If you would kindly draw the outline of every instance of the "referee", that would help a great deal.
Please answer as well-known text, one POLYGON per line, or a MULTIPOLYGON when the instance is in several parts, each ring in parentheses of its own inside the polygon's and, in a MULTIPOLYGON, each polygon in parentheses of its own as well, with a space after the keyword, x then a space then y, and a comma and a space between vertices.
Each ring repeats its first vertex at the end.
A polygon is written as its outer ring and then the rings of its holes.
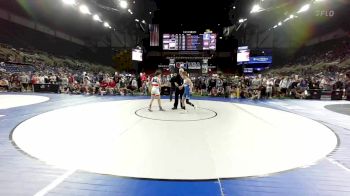
MULTIPOLYGON (((179 70, 179 74, 176 75, 173 79, 173 81, 175 85, 175 97, 174 108, 173 106, 172 110, 176 110, 178 106, 179 96, 180 94, 180 100, 182 100, 182 97, 184 93, 183 83, 183 79, 182 79, 181 75, 184 70, 181 67, 179 70)), ((183 108, 184 110, 184 105, 183 107, 182 102, 180 102, 182 110, 183 108)))

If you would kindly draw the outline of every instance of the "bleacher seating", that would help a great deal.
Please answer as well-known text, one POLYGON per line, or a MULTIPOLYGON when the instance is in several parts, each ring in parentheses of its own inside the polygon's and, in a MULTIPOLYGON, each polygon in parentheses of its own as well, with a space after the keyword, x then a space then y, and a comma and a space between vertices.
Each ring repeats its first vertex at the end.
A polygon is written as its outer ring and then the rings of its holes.
POLYGON ((6 72, 12 73, 29 72, 34 72, 35 70, 35 68, 34 67, 30 65, 16 64, 11 64, 5 63, 3 67, 2 68, 6 70, 6 72))

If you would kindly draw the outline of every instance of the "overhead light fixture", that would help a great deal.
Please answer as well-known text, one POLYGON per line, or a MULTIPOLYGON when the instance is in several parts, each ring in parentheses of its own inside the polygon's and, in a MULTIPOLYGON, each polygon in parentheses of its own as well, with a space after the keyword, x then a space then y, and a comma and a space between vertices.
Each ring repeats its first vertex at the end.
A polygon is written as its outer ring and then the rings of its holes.
POLYGON ((80 12, 84 14, 87 14, 91 15, 91 13, 89 9, 86 5, 81 5, 79 8, 80 12))
POLYGON ((136 22, 139 22, 139 19, 135 19, 136 22))
POLYGON ((296 13, 300 13, 308 11, 310 8, 310 4, 305 4, 307 5, 302 6, 298 12, 296 13))
POLYGON ((132 15, 133 13, 130 8, 129 10, 128 8, 128 12, 132 15))
POLYGON ((239 21, 237 22, 242 23, 244 22, 248 19, 239 19, 239 21))
POLYGON ((108 22, 104 22, 104 27, 112 29, 111 28, 111 27, 108 22))
POLYGON ((153 12, 149 12, 150 16, 152 13, 153 12))
POLYGON ((126 0, 120 0, 120 6, 121 8, 126 9, 128 6, 128 4, 126 0))
POLYGON ((278 26, 282 26, 282 22, 280 22, 279 21, 278 26))
POLYGON ((233 5, 233 9, 236 9, 235 5, 234 7, 233 5))
POLYGON ((69 5, 76 5, 76 0, 62 0, 63 3, 69 5))
POLYGON ((291 15, 282 22, 286 22, 296 17, 293 15, 291 15))
POLYGON ((255 4, 252 9, 250 13, 257 13, 263 10, 262 9, 260 6, 261 5, 255 4))
POLYGON ((273 27, 274 29, 278 27, 278 25, 276 25, 273 27))
POLYGON ((146 21, 144 20, 141 21, 143 22, 141 23, 146 24, 146 21))
POLYGON ((95 14, 93 17, 93 20, 96 21, 102 22, 102 21, 99 16, 100 15, 95 14))

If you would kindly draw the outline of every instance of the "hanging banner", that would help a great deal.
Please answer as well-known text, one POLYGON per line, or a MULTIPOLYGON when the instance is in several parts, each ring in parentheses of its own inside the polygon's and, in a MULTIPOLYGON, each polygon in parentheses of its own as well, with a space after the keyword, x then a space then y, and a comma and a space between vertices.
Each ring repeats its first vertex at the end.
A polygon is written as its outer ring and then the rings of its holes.
POLYGON ((186 62, 187 66, 187 69, 200 70, 201 68, 201 63, 199 62, 186 62))
POLYGON ((202 62, 202 74, 207 74, 208 72, 208 59, 203 59, 202 62))
POLYGON ((174 58, 170 58, 169 60, 169 64, 168 67, 171 72, 176 72, 175 67, 175 59, 174 58))
POLYGON ((192 61, 194 62, 185 61, 187 62, 176 62, 176 67, 178 68, 182 68, 186 70, 186 69, 193 70, 200 70, 201 68, 201 63, 197 61, 192 61))

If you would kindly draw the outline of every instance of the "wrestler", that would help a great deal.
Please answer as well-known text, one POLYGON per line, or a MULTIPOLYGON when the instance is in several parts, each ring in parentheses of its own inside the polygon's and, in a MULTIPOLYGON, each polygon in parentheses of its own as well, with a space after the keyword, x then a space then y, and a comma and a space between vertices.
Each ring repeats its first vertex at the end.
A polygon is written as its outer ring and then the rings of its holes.
POLYGON ((162 108, 160 98, 161 76, 161 72, 156 70, 155 75, 151 80, 152 89, 151 90, 151 100, 148 111, 152 112, 152 104, 155 98, 158 100, 158 104, 160 112, 161 111, 166 111, 162 108))

